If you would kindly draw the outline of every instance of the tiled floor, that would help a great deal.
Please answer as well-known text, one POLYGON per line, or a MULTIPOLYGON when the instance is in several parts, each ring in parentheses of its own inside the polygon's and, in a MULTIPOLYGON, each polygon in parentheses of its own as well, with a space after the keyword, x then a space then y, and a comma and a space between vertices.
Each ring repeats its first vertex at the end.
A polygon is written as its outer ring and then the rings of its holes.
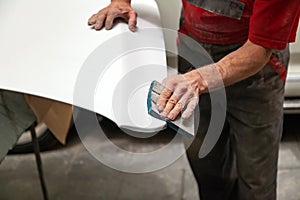
POLYGON ((279 154, 279 161, 278 184, 278 200, 299 200, 300 198, 300 139, 300 123, 299 125, 300 118, 299 114, 294 116, 289 116, 285 118, 285 122, 283 137, 279 154))
MULTIPOLYGON (((143 174, 131 174, 116 171, 105 166, 93 158, 86 150, 74 133, 70 139, 67 147, 61 148, 43 153, 42 156, 46 180, 49 192, 50 200, 63 200, 67 199, 78 200, 91 200, 95 199, 114 200, 124 199, 133 200, 145 200, 162 199, 167 200, 184 199, 191 200, 198 199, 197 186, 187 161, 186 156, 183 156, 173 164, 165 168, 155 172, 143 174)), ((31 153, 23 155, 8 155, 0 166, 0 200, 35 200, 42 199, 34 157, 31 153)), ((283 140, 280 151, 278 185, 278 200, 300 200, 300 129, 297 128, 300 117, 292 117, 286 126, 283 140)), ((143 144, 140 148, 149 149, 161 145, 170 140, 171 136, 167 135, 163 135, 158 137, 148 143, 143 144)), ((116 133, 112 138, 113 141, 127 148, 136 148, 135 142, 125 137, 120 136, 116 133)), ((116 132, 117 128, 111 127, 112 131, 116 132)), ((174 144, 181 148, 181 144, 174 144)))

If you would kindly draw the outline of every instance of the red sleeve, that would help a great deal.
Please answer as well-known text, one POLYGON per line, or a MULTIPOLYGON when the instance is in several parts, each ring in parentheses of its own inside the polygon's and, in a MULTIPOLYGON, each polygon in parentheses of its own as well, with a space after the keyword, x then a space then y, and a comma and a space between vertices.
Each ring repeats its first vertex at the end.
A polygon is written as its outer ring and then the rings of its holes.
POLYGON ((300 11, 300 0, 255 0, 253 11, 252 15, 250 19, 249 35, 248 37, 250 41, 254 43, 268 48, 277 49, 284 49, 289 42, 294 42, 299 21, 300 11))

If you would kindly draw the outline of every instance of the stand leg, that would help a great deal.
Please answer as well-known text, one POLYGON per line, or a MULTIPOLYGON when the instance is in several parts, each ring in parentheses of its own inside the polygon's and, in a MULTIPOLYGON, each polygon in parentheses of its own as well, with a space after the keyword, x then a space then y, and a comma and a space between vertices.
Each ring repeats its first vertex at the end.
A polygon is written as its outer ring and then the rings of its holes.
POLYGON ((39 177, 42 189, 44 200, 48 200, 48 194, 46 186, 43 172, 41 156, 40 157, 40 152, 38 140, 36 134, 35 128, 33 124, 30 128, 31 135, 32 139, 33 147, 35 155, 37 167, 38 169, 39 177))

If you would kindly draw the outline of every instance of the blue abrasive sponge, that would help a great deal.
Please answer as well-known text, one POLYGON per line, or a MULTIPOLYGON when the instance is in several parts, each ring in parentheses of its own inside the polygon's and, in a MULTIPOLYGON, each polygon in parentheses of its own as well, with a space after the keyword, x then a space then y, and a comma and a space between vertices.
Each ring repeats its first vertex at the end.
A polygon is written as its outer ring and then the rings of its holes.
POLYGON ((156 103, 158 98, 164 87, 163 85, 156 81, 153 81, 150 86, 148 93, 147 102, 148 113, 152 116, 158 119, 165 121, 169 127, 182 134, 184 134, 190 136, 195 136, 194 115, 193 113, 190 118, 186 119, 182 119, 180 114, 174 121, 170 120, 161 116, 158 111, 156 103))

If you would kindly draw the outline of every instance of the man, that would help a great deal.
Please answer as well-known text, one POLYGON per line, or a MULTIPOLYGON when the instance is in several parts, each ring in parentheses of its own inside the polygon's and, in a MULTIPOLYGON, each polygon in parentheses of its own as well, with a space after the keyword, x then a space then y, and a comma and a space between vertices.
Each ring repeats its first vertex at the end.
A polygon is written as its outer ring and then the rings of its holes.
MULTIPOLYGON (((215 64, 193 69, 200 66, 190 64, 184 59, 179 58, 179 70, 182 74, 167 78, 162 82, 166 86, 158 101, 158 106, 162 116, 174 120, 185 106, 186 108, 182 114, 182 118, 188 118, 197 104, 200 95, 200 118, 201 116, 199 132, 188 151, 188 157, 198 183, 201 199, 240 199, 263 200, 276 199, 276 183, 278 154, 282 128, 282 120, 283 112, 282 107, 284 96, 284 82, 289 58, 288 43, 294 42, 300 13, 300 0, 271 0, 182 0, 183 13, 179 32, 186 34, 198 41, 210 54, 214 60, 215 64), (197 157, 203 136, 208 127, 210 116, 210 109, 207 91, 221 86, 218 75, 226 87, 227 105, 226 120, 221 137, 212 151, 202 160, 197 157)), ((128 21, 129 29, 135 31, 137 13, 130 6, 130 0, 112 0, 111 4, 94 15, 87 22, 97 30, 103 27, 111 30, 114 18, 121 17, 128 21)), ((183 40, 178 44, 179 52, 197 55, 197 50, 183 40)))

